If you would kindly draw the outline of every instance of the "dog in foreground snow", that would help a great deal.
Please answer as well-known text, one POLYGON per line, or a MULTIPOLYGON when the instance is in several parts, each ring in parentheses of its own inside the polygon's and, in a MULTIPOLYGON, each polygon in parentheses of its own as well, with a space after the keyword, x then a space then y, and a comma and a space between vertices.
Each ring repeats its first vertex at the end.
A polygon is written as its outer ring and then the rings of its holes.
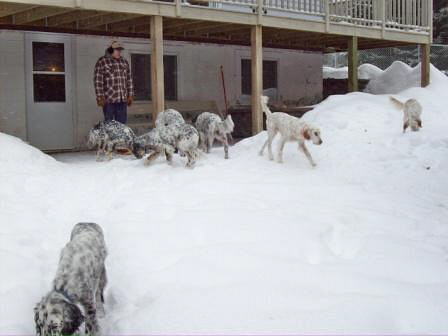
POLYGON ((133 153, 137 158, 141 158, 147 153, 151 153, 146 160, 145 165, 148 165, 160 156, 164 154, 168 162, 171 164, 173 155, 176 149, 187 157, 186 167, 193 167, 199 155, 198 145, 199 143, 199 135, 196 129, 191 125, 184 123, 174 123, 167 126, 156 127, 149 132, 139 137, 135 138, 133 145, 133 153))
POLYGON ((90 131, 88 137, 87 145, 90 149, 97 145, 97 151, 96 160, 101 161, 101 153, 109 160, 112 160, 113 152, 116 148, 122 148, 131 150, 133 141, 135 136, 131 128, 117 121, 112 120, 110 121, 102 121, 95 125, 90 131))
POLYGON ((319 129, 308 124, 297 118, 281 112, 271 112, 267 104, 269 98, 265 96, 261 96, 260 101, 263 112, 266 114, 266 122, 268 138, 260 150, 259 155, 263 155, 265 147, 268 146, 268 152, 270 161, 274 159, 272 151, 272 141, 279 132, 281 137, 278 149, 278 162, 283 163, 283 150, 284 146, 287 141, 297 141, 300 149, 306 156, 312 166, 316 166, 311 155, 305 145, 306 140, 311 140, 316 145, 321 145, 322 141, 319 129))
POLYGON ((405 133, 407 128, 410 127, 412 131, 418 131, 422 126, 421 115, 422 111, 422 107, 420 103, 415 99, 409 99, 404 103, 393 97, 390 97, 390 99, 395 106, 395 107, 404 112, 403 123, 403 133, 405 133))
POLYGON ((78 331, 83 322, 85 322, 85 332, 90 335, 97 335, 99 331, 99 325, 97 319, 97 313, 104 315, 104 297, 103 293, 106 283, 105 259, 107 254, 102 230, 100 226, 94 223, 77 223, 72 230, 70 240, 63 249, 60 256, 58 267, 51 291, 34 307, 36 334, 40 336, 57 335, 70 335, 78 331))
POLYGON ((202 112, 198 117, 195 124, 197 129, 199 133, 200 141, 200 146, 208 153, 209 153, 215 139, 216 139, 222 143, 224 147, 225 159, 229 159, 228 150, 229 145, 228 142, 228 138, 232 133, 234 128, 234 124, 232 118, 230 114, 223 120, 216 114, 208 112, 202 112))

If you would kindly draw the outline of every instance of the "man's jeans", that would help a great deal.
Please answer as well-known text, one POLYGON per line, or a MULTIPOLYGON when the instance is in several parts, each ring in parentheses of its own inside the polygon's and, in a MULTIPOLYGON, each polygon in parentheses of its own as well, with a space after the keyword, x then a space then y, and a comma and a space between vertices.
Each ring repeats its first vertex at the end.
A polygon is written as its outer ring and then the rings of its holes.
POLYGON ((121 123, 126 124, 127 120, 127 103, 125 102, 121 102, 119 103, 106 103, 103 108, 103 110, 105 121, 115 120, 121 123))

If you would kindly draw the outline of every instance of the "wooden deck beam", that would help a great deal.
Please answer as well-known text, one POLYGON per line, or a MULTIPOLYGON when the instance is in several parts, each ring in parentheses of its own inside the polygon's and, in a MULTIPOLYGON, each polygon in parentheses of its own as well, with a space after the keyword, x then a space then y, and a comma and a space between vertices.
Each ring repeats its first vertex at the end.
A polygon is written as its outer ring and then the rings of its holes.
POLYGON ((423 45, 420 45, 421 71, 421 87, 425 87, 429 85, 430 83, 430 49, 431 45, 429 44, 422 44, 423 45))
POLYGON ((358 37, 354 36, 348 39, 348 91, 353 92, 358 91, 358 37))
POLYGON ((164 110, 164 75, 163 52, 163 20, 162 16, 152 16, 150 20, 151 48, 152 49, 151 56, 151 86, 153 109, 153 125, 154 124, 158 114, 164 110))
POLYGON ((262 94, 263 85, 262 52, 262 25, 255 25, 251 27, 251 97, 252 119, 252 134, 255 135, 263 130, 263 118, 261 106, 260 101, 260 97, 262 94))

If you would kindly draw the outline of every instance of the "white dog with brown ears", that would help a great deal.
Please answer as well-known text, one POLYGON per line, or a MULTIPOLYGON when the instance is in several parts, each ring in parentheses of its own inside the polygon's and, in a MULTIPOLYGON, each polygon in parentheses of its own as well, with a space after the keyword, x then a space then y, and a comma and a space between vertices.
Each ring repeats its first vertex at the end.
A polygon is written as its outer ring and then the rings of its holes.
POLYGON ((405 133, 407 128, 410 127, 412 131, 418 131, 422 126, 421 115, 422 111, 422 107, 420 103, 415 99, 409 99, 404 103, 395 98, 391 96, 390 99, 397 109, 404 111, 403 124, 403 133, 405 133))
POLYGON ((269 159, 272 160, 274 159, 272 151, 272 141, 279 132, 281 137, 278 149, 278 162, 283 163, 283 150, 284 146, 287 141, 297 141, 300 149, 306 156, 312 166, 316 166, 316 164, 313 160, 311 155, 305 145, 306 140, 311 140, 315 145, 319 145, 323 142, 320 136, 320 130, 317 128, 310 125, 298 118, 282 112, 271 112, 267 104, 269 98, 265 96, 261 96, 260 101, 263 112, 266 114, 266 123, 268 135, 268 138, 261 149, 258 155, 263 155, 265 147, 268 146, 269 159))

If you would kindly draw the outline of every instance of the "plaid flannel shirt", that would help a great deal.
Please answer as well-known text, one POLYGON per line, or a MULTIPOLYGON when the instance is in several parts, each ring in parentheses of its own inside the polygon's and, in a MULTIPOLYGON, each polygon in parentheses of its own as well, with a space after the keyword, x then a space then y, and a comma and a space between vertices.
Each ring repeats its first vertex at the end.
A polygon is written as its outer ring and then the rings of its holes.
POLYGON ((134 92, 129 63, 122 57, 116 59, 110 56, 103 56, 96 63, 94 71, 94 86, 97 99, 104 98, 107 103, 111 103, 126 102, 128 97, 134 96, 134 92))

